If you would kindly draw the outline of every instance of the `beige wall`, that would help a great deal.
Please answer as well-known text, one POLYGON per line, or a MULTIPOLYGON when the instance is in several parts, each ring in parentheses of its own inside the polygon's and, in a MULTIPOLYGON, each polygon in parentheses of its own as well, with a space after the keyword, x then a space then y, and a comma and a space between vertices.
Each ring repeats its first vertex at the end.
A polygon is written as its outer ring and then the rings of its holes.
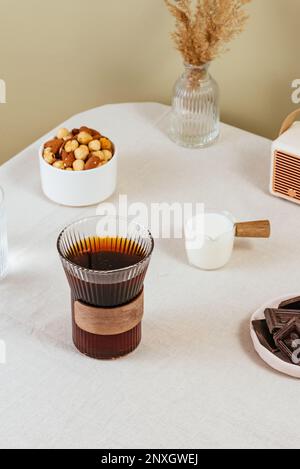
MULTIPOLYGON (((181 59, 173 49, 169 36, 173 23, 161 0, 0 0, 0 79, 5 79, 7 86, 7 104, 0 105, 0 162, 6 160, 47 131, 71 115, 94 106, 112 102, 149 100, 169 103, 173 83, 181 71, 181 59)), ((227 122, 269 137, 274 137, 283 117, 296 106, 291 103, 291 81, 300 77, 300 48, 297 31, 300 25, 300 0, 253 0, 250 10, 251 18, 247 31, 233 43, 230 51, 213 65, 212 71, 221 86, 223 119, 227 122)))

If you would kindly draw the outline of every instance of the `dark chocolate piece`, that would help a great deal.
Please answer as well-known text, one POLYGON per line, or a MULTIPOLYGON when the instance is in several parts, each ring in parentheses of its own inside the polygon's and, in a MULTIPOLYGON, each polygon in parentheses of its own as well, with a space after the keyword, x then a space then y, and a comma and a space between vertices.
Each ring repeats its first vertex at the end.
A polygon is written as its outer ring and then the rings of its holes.
POLYGON ((281 309, 268 308, 264 312, 268 327, 271 334, 275 333, 284 326, 292 319, 300 319, 300 311, 295 310, 281 309))
POLYGON ((289 358, 291 362, 297 365, 300 365, 300 320, 294 319, 290 320, 289 323, 282 327, 274 336, 274 340, 279 349, 285 356, 289 358))
POLYGON ((255 332, 262 346, 263 346, 271 352, 274 353, 279 351, 278 347, 276 345, 272 336, 269 331, 266 320, 255 320, 251 322, 253 323, 252 324, 255 332))
POLYGON ((300 310, 300 296, 298 297, 287 300, 284 301, 279 304, 278 309, 283 309, 296 310, 300 310))
POLYGON ((291 363, 290 359, 284 354, 279 350, 280 351, 275 352, 274 355, 278 358, 287 363, 291 363))

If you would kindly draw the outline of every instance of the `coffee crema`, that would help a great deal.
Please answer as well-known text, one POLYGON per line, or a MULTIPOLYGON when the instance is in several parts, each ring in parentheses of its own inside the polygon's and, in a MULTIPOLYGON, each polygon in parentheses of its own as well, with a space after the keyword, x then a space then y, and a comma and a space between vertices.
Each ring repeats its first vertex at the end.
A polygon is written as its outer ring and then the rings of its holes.
POLYGON ((103 271, 117 270, 132 266, 142 261, 145 256, 143 248, 137 243, 126 238, 112 237, 89 237, 81 240, 70 248, 66 258, 80 267, 92 270, 103 271))

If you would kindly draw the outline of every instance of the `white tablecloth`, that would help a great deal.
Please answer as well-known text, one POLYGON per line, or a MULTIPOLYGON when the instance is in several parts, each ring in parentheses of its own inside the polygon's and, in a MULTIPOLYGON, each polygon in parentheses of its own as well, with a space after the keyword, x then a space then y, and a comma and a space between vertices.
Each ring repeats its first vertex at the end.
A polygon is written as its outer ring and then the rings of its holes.
MULTIPOLYGON (((10 274, 0 285, 0 340, 6 341, 7 363, 0 365, 0 446, 24 448, 162 448, 299 447, 299 382, 270 370, 254 352, 249 335, 249 318, 253 311, 268 299, 300 290, 300 224, 299 207, 271 196, 268 192, 270 141, 224 124, 219 143, 206 150, 188 150, 176 146, 164 135, 164 123, 168 107, 149 103, 104 106, 73 117, 62 125, 71 127, 83 124, 98 128, 115 140, 120 152, 119 193, 128 194, 130 202, 206 202, 210 207, 229 210, 240 220, 267 218, 271 219, 273 235, 270 240, 239 240, 230 264, 224 269, 214 272, 203 272, 188 266, 182 240, 158 240, 146 281, 146 302, 142 344, 134 353, 120 360, 109 362, 90 359, 77 352, 72 343, 68 286, 56 252, 56 236, 66 224, 83 216, 95 214, 96 207, 80 209, 58 206, 45 199, 40 188, 37 151, 40 142, 35 143, 0 168, 0 184, 5 190, 9 222, 10 274)), ((118 202, 118 193, 110 201, 118 202)))

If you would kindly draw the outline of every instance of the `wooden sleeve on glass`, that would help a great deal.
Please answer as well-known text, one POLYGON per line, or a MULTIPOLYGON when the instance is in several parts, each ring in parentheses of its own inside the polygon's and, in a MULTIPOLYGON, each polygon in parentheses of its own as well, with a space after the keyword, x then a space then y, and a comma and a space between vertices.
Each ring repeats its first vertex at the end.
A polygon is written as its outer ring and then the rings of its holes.
POLYGON ((84 304, 79 301, 75 301, 74 306, 74 317, 76 325, 82 330, 97 335, 114 335, 121 334, 130 330, 137 326, 141 321, 143 317, 144 305, 144 291, 137 298, 128 304, 122 306, 111 308, 92 307, 84 304))

